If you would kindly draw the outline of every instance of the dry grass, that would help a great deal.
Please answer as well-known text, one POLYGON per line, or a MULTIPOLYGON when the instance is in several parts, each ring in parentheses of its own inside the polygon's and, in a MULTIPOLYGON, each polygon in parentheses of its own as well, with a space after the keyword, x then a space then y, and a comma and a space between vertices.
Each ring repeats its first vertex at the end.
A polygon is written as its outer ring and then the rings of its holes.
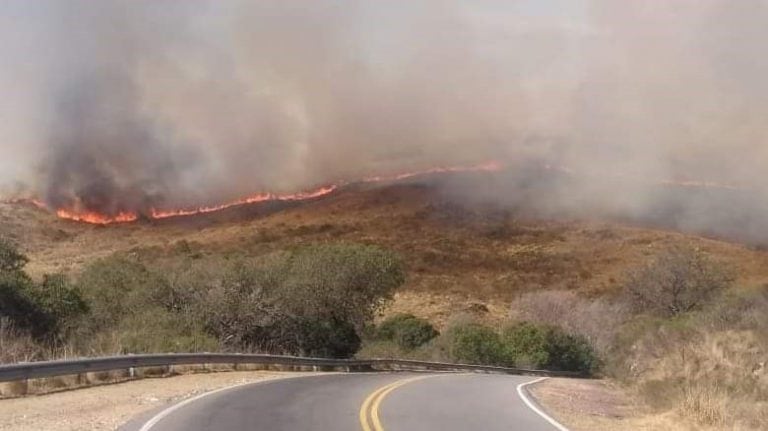
POLYGON ((643 402, 629 391, 611 382, 592 380, 566 379, 549 379, 532 387, 532 393, 540 404, 560 422, 567 426, 572 431, 656 431, 660 430, 671 431, 720 431, 724 428, 713 426, 708 426, 693 422, 676 411, 655 412, 648 409, 643 402))
POLYGON ((664 411, 672 407, 689 422, 702 427, 712 427, 717 429, 752 430, 768 429, 768 373, 765 366, 768 348, 755 330, 733 331, 711 331, 705 328, 695 328, 682 331, 667 331, 651 332, 634 345, 634 351, 627 364, 632 373, 627 380, 638 388, 640 395, 659 411, 664 411))
POLYGON ((691 244, 736 267, 742 284, 768 283, 768 254, 737 245, 675 233, 595 222, 537 220, 496 208, 468 208, 447 200, 428 186, 398 185, 389 187, 352 189, 320 200, 273 211, 260 207, 246 207, 210 216, 102 227, 63 221, 32 207, 0 203, 0 231, 18 239, 32 260, 27 269, 36 277, 46 272, 75 272, 94 259, 118 252, 134 254, 148 262, 172 262, 182 256, 226 256, 236 254, 260 255, 307 242, 343 240, 377 244, 400 251, 408 263, 410 277, 391 310, 406 311, 442 323, 459 308, 472 306, 489 321, 499 321, 507 317, 509 307, 522 293, 547 289, 573 290, 589 297, 617 292, 627 269, 647 260, 659 250, 678 244, 691 244))
POLYGON ((44 356, 42 350, 28 334, 19 331, 15 329, 7 318, 0 318, 0 364, 9 363, 26 362, 40 359, 44 356))
POLYGON ((729 414, 728 405, 728 394, 715 385, 709 384, 693 384, 683 389, 682 400, 680 404, 680 410, 682 415, 695 421, 696 423, 708 426, 721 427, 727 423, 727 418, 729 414))

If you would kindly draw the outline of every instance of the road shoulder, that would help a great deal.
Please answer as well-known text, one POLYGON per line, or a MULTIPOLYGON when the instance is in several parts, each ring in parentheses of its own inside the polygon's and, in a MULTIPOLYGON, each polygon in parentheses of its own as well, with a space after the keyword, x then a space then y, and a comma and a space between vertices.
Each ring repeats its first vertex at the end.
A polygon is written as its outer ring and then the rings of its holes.
POLYGON ((110 385, 99 386, 30 397, 0 400, 0 431, 33 431, 46 430, 69 431, 101 431, 114 430, 134 417, 146 411, 154 409, 216 389, 247 383, 302 375, 310 373, 254 371, 256 372, 231 372, 183 375, 169 378, 145 379, 110 385))
POLYGON ((529 387, 529 391, 539 404, 554 418, 572 431, 648 431, 661 429, 679 431, 691 429, 681 425, 673 413, 653 414, 641 403, 620 387, 609 380, 552 378, 543 381, 529 387))

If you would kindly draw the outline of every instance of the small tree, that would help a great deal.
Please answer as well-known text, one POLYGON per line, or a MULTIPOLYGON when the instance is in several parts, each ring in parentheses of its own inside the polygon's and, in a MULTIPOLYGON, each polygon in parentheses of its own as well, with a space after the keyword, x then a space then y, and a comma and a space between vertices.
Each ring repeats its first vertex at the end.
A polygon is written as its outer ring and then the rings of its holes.
POLYGON ((371 322, 376 312, 388 301, 392 299, 395 290, 405 282, 405 272, 402 260, 393 252, 374 246, 350 243, 312 245, 298 248, 292 251, 278 268, 280 288, 275 293, 278 300, 286 311, 290 314, 328 320, 333 319, 342 320, 352 323, 357 331, 362 331, 365 325, 371 322))
POLYGON ((421 319, 410 314, 396 314, 383 321, 376 330, 376 338, 393 341, 397 343, 402 349, 411 350, 425 344, 440 334, 427 320, 421 319))
POLYGON ((698 309, 732 284, 734 277, 729 268, 713 260, 701 251, 687 248, 676 248, 668 251, 660 255, 649 265, 637 271, 630 273, 624 288, 632 306, 638 311, 670 317, 698 309))
POLYGON ((359 332, 371 321, 381 305, 392 297, 393 291, 403 283, 405 277, 402 262, 394 253, 372 246, 342 243, 306 246, 259 261, 242 262, 224 271, 223 275, 207 291, 203 312, 208 330, 229 346, 236 348, 246 347, 275 352, 320 356, 349 357, 360 348, 359 332))

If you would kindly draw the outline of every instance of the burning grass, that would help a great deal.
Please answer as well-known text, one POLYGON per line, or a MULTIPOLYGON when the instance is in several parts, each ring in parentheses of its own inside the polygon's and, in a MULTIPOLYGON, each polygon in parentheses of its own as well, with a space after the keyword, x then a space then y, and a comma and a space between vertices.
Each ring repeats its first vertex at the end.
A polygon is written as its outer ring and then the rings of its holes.
MULTIPOLYGON (((90 207, 80 199, 76 199, 67 206, 51 208, 56 215, 62 219, 98 225, 105 225, 134 222, 142 218, 154 220, 202 215, 219 212, 237 207, 268 202, 300 202, 324 197, 350 184, 360 184, 394 182, 408 179, 436 174, 475 172, 494 172, 503 169, 502 163, 493 161, 473 165, 440 167, 423 170, 386 175, 369 176, 353 182, 342 181, 295 193, 282 193, 260 192, 218 204, 194 207, 173 209, 152 207, 144 210, 123 210, 106 212, 90 207)), ((38 199, 30 199, 12 200, 7 203, 28 203, 42 209, 49 209, 49 205, 38 199)))

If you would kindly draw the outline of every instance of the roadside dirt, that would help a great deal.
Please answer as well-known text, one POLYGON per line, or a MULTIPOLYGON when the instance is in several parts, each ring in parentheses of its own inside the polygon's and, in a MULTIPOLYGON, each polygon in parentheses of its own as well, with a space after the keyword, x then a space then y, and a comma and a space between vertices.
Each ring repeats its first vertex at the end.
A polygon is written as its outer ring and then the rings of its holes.
POLYGON ((661 414, 651 412, 630 395, 617 386, 606 380, 589 380, 552 378, 537 384, 530 388, 532 395, 546 411, 571 431, 652 431, 656 430, 685 431, 697 429, 681 423, 679 417, 672 412, 661 414))
POLYGON ((135 416, 152 409, 211 390, 233 385, 301 375, 309 373, 252 371, 185 375, 168 378, 146 379, 128 382, 23 398, 0 400, 0 431, 100 431, 115 430, 135 416))

